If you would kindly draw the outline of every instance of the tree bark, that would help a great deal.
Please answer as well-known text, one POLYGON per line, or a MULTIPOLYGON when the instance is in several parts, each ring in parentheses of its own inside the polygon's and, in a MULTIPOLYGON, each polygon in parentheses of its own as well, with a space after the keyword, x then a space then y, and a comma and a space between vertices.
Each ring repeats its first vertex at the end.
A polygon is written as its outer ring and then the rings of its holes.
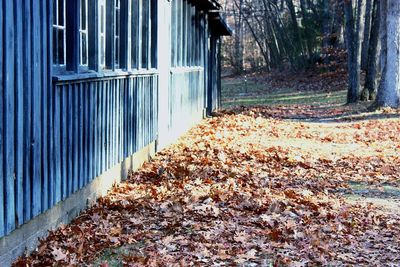
POLYGON ((344 0, 344 11, 346 20, 345 25, 345 29, 346 45, 348 56, 348 86, 347 103, 356 102, 358 97, 357 94, 358 88, 354 85, 356 85, 355 79, 357 79, 355 76, 357 75, 353 65, 355 53, 354 50, 355 50, 354 25, 353 6, 351 0, 344 0))
POLYGON ((361 67, 362 71, 367 69, 368 58, 369 46, 371 30, 372 13, 373 5, 374 0, 366 0, 365 19, 365 26, 363 40, 362 44, 361 63, 361 67))
POLYGON ((375 100, 376 96, 377 88, 379 84, 380 70, 380 54, 379 56, 380 48, 379 30, 380 28, 380 16, 381 16, 379 0, 374 0, 373 3, 372 19, 371 32, 369 44, 367 65, 366 74, 365 84, 361 100, 366 101, 371 100, 375 100))
POLYGON ((234 48, 234 65, 235 71, 238 75, 239 74, 243 71, 243 62, 244 64, 243 57, 243 11, 242 13, 243 5, 243 0, 239 0, 238 3, 235 0, 236 5, 234 5, 233 9, 235 24, 234 48))
POLYGON ((346 20, 346 34, 348 54, 349 81, 349 85, 347 99, 347 103, 353 103, 357 102, 360 98, 360 87, 361 55, 361 42, 362 34, 364 27, 363 17, 365 10, 365 4, 364 0, 357 0, 357 14, 356 27, 354 27, 354 21, 352 1, 348 0, 344 0, 344 5, 346 20))
POLYGON ((325 50, 326 49, 329 47, 330 33, 330 0, 323 0, 323 17, 322 30, 323 34, 322 39, 322 46, 325 50))
POLYGON ((399 108, 400 106, 400 6, 398 0, 381 0, 382 23, 383 27, 381 27, 382 56, 383 66, 382 78, 379 89, 377 99, 377 105, 386 107, 399 108))

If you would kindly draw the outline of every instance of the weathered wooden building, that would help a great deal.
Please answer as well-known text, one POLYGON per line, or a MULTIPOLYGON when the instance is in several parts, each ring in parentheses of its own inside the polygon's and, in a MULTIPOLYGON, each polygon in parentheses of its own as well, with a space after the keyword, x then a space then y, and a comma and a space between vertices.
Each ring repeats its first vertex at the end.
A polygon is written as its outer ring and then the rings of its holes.
POLYGON ((109 189, 113 183, 126 176, 128 170, 138 166, 140 162, 175 140, 182 133, 218 106, 220 94, 220 36, 230 33, 220 14, 221 8, 215 0, 7 0, 1 0, 0 11, 0 256, 0 266, 5 266, 26 248, 34 247, 39 236, 45 235, 47 230, 68 221, 87 205, 109 189))

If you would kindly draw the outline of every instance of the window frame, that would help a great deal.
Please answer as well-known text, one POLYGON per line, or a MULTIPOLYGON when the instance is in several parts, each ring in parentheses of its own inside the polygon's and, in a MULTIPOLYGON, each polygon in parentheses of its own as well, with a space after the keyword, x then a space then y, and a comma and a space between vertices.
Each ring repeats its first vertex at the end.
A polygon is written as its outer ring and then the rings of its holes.
POLYGON ((80 0, 79 17, 79 38, 80 42, 79 49, 80 47, 79 54, 79 67, 83 69, 88 69, 89 67, 89 32, 88 5, 88 0, 80 0), (83 61, 83 35, 86 35, 86 61, 85 65, 82 61, 83 61), (85 25, 85 29, 82 28, 83 22, 82 13, 83 15, 82 8, 82 3, 85 3, 85 25))
MULTIPOLYGON (((158 0, 100 0, 94 1, 86 0, 52 0, 57 4, 62 1, 64 5, 64 25, 62 29, 64 33, 64 64, 54 64, 56 54, 52 59, 52 67, 53 75, 58 76, 76 74, 111 72, 130 72, 158 69, 157 54, 158 42, 157 38, 158 0), (87 60, 83 62, 85 50, 87 60), (86 45, 84 48, 84 37, 86 35, 86 45), (82 13, 83 5, 87 9, 82 13)), ((52 50, 56 44, 53 39, 52 50)), ((55 26, 60 26, 53 24, 52 33, 55 26)), ((56 4, 53 8, 57 8, 56 4)))
POLYGON ((67 63, 66 49, 66 0, 53 0, 52 23, 52 48, 53 52, 52 61, 52 67, 54 72, 59 73, 65 71, 67 63), (58 55, 58 40, 56 40, 57 36, 54 36, 56 32, 61 31, 59 30, 63 31, 63 64, 55 63, 54 64, 54 60, 56 57, 54 51, 55 47, 58 55), (59 2, 62 1, 63 5, 63 24, 65 25, 59 25, 59 15, 60 17, 59 10, 59 2), (57 17, 55 18, 56 22, 54 20, 54 13, 57 17))

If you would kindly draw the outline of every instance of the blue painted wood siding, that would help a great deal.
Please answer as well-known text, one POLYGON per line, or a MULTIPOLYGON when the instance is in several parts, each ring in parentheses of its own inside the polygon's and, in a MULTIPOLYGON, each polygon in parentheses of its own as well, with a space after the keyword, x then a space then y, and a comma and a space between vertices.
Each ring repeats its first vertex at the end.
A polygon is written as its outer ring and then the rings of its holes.
POLYGON ((20 0, 2 0, 0 7, 0 102, 0 237, 7 235, 19 226, 45 211, 83 187, 97 176, 150 143, 156 140, 157 132, 158 75, 155 71, 149 74, 126 75, 59 82, 52 82, 51 15, 52 1, 20 0))
POLYGON ((0 138, 0 237, 9 233, 17 227, 31 218, 47 209, 53 203, 50 195, 54 192, 49 179, 52 169, 50 163, 52 159, 52 141, 50 137, 50 132, 52 121, 50 109, 52 105, 51 74, 50 70, 51 66, 50 31, 48 30, 50 25, 51 1, 19 0, 2 0, 0 8, 0 138))
POLYGON ((156 140, 157 130, 158 74, 148 74, 146 75, 136 75, 68 82, 60 82, 55 85, 54 107, 53 112, 54 129, 53 130, 55 159, 53 161, 55 171, 53 185, 55 192, 53 199, 54 203, 63 200, 87 184, 96 177, 150 143, 156 140))
POLYGON ((171 15, 171 59, 169 73, 168 100, 168 133, 159 133, 157 128, 158 124, 159 83, 159 72, 154 69, 135 74, 112 72, 103 77, 79 75, 52 80, 52 0, 0 0, 0 119, 0 238, 52 207, 86 185, 96 177, 134 153, 156 140, 158 133, 178 136, 192 126, 194 118, 199 119, 207 106, 207 87, 209 83, 209 58, 207 15, 194 6, 193 1, 179 0, 172 1, 173 12, 178 12, 180 16, 171 15))

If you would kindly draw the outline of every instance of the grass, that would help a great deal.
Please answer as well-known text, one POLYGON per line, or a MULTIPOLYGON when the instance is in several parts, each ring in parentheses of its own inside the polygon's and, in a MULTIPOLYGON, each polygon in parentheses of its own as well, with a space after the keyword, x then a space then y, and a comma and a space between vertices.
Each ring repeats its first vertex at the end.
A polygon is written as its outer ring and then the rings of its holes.
POLYGON ((254 81, 234 80, 225 81, 222 82, 222 106, 226 108, 234 106, 247 105, 302 105, 300 104, 309 105, 340 105, 346 103, 346 90, 330 92, 322 91, 300 91, 294 88, 280 88, 275 90, 265 83, 258 83, 254 81))

